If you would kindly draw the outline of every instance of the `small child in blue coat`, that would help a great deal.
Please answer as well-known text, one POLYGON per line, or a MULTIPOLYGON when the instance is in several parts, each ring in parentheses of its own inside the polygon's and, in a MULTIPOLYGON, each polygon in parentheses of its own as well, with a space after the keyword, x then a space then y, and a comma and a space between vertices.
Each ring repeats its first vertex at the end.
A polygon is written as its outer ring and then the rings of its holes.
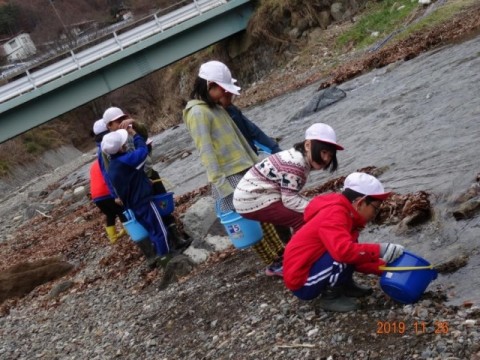
POLYGON ((155 203, 151 200, 153 193, 153 188, 151 182, 145 173, 143 168, 148 154, 148 148, 143 137, 138 135, 131 126, 128 130, 122 129, 117 130, 105 135, 102 141, 101 146, 102 151, 111 156, 108 174, 117 194, 122 201, 125 207, 132 210, 137 220, 147 231, 155 247, 156 254, 161 257, 160 264, 164 262, 168 261, 170 249, 167 238, 167 231, 155 203), (127 152, 126 144, 129 134, 133 137, 135 150, 127 152))

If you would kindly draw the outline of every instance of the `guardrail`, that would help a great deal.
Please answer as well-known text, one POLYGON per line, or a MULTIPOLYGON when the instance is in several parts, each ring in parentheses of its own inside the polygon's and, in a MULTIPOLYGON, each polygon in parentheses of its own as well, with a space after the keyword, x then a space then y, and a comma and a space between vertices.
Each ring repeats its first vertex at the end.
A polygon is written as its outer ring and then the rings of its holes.
POLYGON ((158 12, 134 23, 138 26, 122 33, 119 31, 115 31, 111 34, 113 37, 85 49, 76 53, 72 49, 68 53, 68 57, 62 59, 50 65, 40 68, 36 65, 38 69, 32 68, 27 69, 24 76, 7 84, 0 87, 0 103, 21 95, 38 88, 51 81, 62 77, 87 65, 102 59, 111 54, 121 51, 130 46, 153 35, 175 26, 194 17, 198 16, 207 11, 214 8, 227 3, 227 0, 195 0, 190 4, 179 8, 162 16, 158 16, 158 12), (147 19, 154 17, 151 21, 147 19))

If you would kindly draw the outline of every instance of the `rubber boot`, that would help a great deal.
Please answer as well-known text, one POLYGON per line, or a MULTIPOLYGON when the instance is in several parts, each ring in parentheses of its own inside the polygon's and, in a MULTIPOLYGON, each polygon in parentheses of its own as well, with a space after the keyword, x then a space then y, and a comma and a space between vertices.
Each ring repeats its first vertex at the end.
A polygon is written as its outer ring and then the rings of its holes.
POLYGON ((122 237, 127 234, 126 230, 125 230, 122 225, 122 229, 117 233, 117 239, 122 237))
POLYGON ((315 305, 322 309, 326 311, 337 312, 347 312, 357 310, 358 306, 355 300, 342 294, 342 289, 339 287, 336 288, 329 288, 324 291, 319 298, 315 301, 315 305))
POLYGON ((172 254, 168 254, 166 255, 161 257, 157 256, 155 262, 155 266, 165 268, 170 261, 173 257, 172 254))
POLYGON ((351 297, 358 298, 370 295, 373 293, 373 289, 371 287, 365 286, 355 283, 352 278, 352 280, 346 283, 341 286, 342 290, 342 294, 348 297, 351 297))
POLYGON ((181 234, 176 225, 177 224, 172 224, 168 226, 168 237, 170 244, 171 248, 171 252, 177 254, 182 253, 189 247, 192 242, 192 239, 187 239, 181 234))
POLYGON ((104 228, 106 229, 107 236, 110 242, 110 244, 115 244, 118 238, 118 237, 115 226, 108 226, 104 228))
POLYGON ((159 258, 156 254, 154 246, 150 238, 147 238, 137 242, 136 243, 144 255, 146 259, 147 265, 151 268, 153 268, 157 266, 157 261, 159 258))

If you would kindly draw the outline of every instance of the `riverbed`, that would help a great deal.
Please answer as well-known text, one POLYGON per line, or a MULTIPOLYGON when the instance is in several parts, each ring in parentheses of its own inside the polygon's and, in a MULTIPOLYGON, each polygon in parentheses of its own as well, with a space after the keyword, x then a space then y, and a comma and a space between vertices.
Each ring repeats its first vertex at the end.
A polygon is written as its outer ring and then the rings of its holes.
MULTIPOLYGON (((339 169, 333 174, 322 172, 312 173, 307 188, 367 166, 389 167, 380 178, 386 188, 401 194, 411 193, 423 190, 429 193, 434 212, 432 220, 401 236, 395 235, 395 227, 369 227, 361 236, 362 242, 398 242, 434 264, 459 254, 469 255, 468 265, 451 275, 441 275, 430 286, 443 285, 447 287, 449 303, 457 305, 467 301, 480 302, 479 217, 458 221, 453 218, 451 200, 474 184, 480 171, 479 138, 480 99, 478 95, 480 80, 480 36, 467 42, 444 47, 409 60, 378 69, 337 86, 346 92, 346 97, 334 104, 299 120, 289 120, 316 95, 318 83, 276 98, 263 104, 243 110, 245 114, 272 137, 281 137, 280 145, 284 150, 303 139, 305 129, 314 122, 326 122, 335 129, 338 141, 346 150, 338 153, 339 169)), ((164 159, 155 166, 167 183, 169 189, 180 195, 206 184, 206 176, 188 132, 183 124, 155 137, 154 159, 164 159)))

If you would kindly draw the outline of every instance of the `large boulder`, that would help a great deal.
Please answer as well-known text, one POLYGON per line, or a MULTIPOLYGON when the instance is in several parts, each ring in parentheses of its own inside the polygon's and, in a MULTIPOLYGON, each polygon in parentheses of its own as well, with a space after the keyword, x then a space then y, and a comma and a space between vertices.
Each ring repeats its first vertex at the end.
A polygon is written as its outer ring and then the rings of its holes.
POLYGON ((56 257, 31 262, 19 263, 0 272, 0 304, 4 301, 10 298, 23 296, 29 293, 36 287, 50 281, 54 280, 63 276, 72 270, 74 266, 71 264, 56 257))

